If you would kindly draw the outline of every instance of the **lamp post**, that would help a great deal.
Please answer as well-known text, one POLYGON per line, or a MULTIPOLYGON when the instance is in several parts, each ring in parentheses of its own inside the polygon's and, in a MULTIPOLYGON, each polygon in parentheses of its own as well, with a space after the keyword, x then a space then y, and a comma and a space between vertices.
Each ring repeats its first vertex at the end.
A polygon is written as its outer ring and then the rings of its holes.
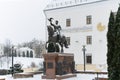
POLYGON ((84 44, 82 50, 83 51, 83 55, 84 61, 84 73, 86 70, 85 59, 85 53, 86 49, 84 44))
POLYGON ((14 46, 12 46, 12 71, 11 69, 12 73, 12 78, 14 74, 14 56, 13 49, 14 51, 14 46))

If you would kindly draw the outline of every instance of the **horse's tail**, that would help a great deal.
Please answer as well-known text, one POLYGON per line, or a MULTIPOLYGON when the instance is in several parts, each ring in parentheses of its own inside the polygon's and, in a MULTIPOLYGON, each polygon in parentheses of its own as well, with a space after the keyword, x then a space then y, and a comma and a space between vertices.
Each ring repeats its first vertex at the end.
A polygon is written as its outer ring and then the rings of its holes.
POLYGON ((68 46, 68 42, 65 36, 62 36, 61 41, 62 45, 63 43, 65 48, 70 48, 68 46))

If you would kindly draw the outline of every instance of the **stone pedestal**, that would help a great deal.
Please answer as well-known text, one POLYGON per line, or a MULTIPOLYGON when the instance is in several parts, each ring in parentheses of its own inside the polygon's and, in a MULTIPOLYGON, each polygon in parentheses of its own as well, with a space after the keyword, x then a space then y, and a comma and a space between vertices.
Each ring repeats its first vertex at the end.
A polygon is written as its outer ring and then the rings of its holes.
POLYGON ((31 73, 18 73, 14 74, 14 76, 15 80, 17 78, 26 78, 33 77, 33 74, 31 73))
MULTIPOLYGON (((44 75, 41 77, 44 79, 53 79, 58 78, 58 74, 59 76, 59 80, 61 75, 61 79, 65 78, 65 77, 62 76, 64 75, 68 76, 66 78, 71 76, 72 77, 73 77, 72 74, 73 74, 75 70, 74 55, 73 54, 63 53, 64 54, 58 53, 46 53, 48 54, 43 54, 44 60, 44 75), (66 74, 71 74, 70 76, 66 74)), ((76 76, 75 73, 74 76, 76 76)))
POLYGON ((108 78, 95 78, 95 80, 108 80, 108 78))

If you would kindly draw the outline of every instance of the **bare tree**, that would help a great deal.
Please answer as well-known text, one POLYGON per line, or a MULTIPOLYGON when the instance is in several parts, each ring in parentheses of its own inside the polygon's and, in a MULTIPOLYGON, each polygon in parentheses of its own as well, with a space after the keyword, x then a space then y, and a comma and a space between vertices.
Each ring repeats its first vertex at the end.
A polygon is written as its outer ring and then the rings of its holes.
POLYGON ((11 55, 11 49, 12 45, 10 40, 8 39, 7 39, 4 46, 4 54, 7 60, 7 67, 9 67, 10 62, 10 58, 9 58, 11 55))
POLYGON ((42 41, 41 41, 36 45, 35 45, 34 49, 36 54, 36 57, 39 57, 37 58, 42 57, 42 54, 45 48, 45 43, 42 41))
POLYGON ((0 56, 0 63, 1 69, 3 64, 2 56, 0 56))
POLYGON ((41 41, 34 39, 31 41, 32 48, 35 52, 36 56, 34 56, 38 58, 42 57, 42 54, 45 48, 45 42, 43 41, 41 41))

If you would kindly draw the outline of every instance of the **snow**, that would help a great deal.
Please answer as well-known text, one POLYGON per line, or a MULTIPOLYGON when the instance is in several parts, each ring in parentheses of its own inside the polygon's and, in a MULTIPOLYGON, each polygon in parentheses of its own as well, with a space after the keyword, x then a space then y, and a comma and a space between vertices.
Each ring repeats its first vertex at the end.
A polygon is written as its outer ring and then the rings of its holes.
MULTIPOLYGON (((18 63, 22 65, 22 68, 27 68, 31 67, 31 63, 36 63, 34 64, 38 67, 41 67, 42 64, 44 59, 42 58, 34 58, 20 57, 14 57, 14 64, 18 63)), ((12 62, 12 58, 11 57, 5 58, 7 57, 4 57, 0 58, 0 69, 9 69, 11 66, 12 62)))
MULTIPOLYGON (((23 57, 25 58, 21 57, 14 57, 14 64, 17 63, 19 63, 23 65, 23 68, 27 68, 30 67, 31 63, 34 62, 39 68, 41 63, 42 64, 44 59, 42 58, 27 58, 23 57)), ((64 79, 62 80, 91 80, 95 79, 96 76, 97 78, 97 74, 77 74, 77 77, 75 77, 64 79)), ((30 78, 21 78, 13 79, 11 75, 3 75, 5 76, 0 75, 0 78, 5 78, 7 80, 47 80, 45 79, 41 79, 42 74, 37 74, 39 75, 34 75, 34 77, 30 78)), ((0 59, 0 69, 5 69, 10 67, 12 62, 11 61, 11 57, 8 58, 9 62, 9 67, 7 67, 7 61, 5 57, 4 57, 0 59)), ((107 75, 99 74, 98 77, 108 78, 107 77, 107 75)))
MULTIPOLYGON (((62 80, 91 80, 96 79, 94 78, 98 76, 95 74, 77 74, 77 77, 70 78, 64 79, 62 80)), ((5 78, 7 80, 47 80, 45 79, 41 79, 42 74, 37 74, 36 76, 35 74, 33 78, 21 78, 13 79, 11 75, 4 76, 0 76, 0 78, 5 78)), ((105 75, 101 74, 101 76, 99 73, 98 77, 107 78, 107 75, 105 75)))
MULTIPOLYGON (((66 80, 94 80, 97 76, 97 74, 77 74, 77 77, 70 78, 68 79, 63 79, 66 80)), ((107 78, 107 75, 98 75, 98 77, 107 78)))
POLYGON ((6 75, 8 76, 0 76, 1 79, 1 77, 6 79, 7 80, 42 80, 41 77, 41 75, 34 75, 34 77, 32 78, 19 78, 15 79, 10 75, 6 75))

